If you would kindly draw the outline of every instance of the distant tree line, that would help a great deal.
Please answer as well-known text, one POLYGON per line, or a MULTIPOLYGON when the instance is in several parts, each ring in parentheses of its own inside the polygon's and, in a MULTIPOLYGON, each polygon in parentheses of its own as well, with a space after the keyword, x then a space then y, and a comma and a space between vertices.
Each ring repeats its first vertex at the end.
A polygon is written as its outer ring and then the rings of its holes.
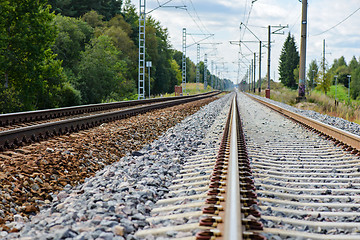
MULTIPOLYGON (((311 61, 308 67, 307 74, 307 87, 309 91, 315 89, 323 91, 326 95, 332 85, 336 84, 335 80, 335 76, 337 76, 337 84, 341 84, 347 88, 349 88, 349 77, 350 75, 350 94, 352 99, 360 100, 360 58, 359 62, 354 55, 348 65, 346 62, 343 56, 335 60, 330 67, 322 61, 319 63, 315 60, 311 61)), ((293 89, 297 89, 299 78, 299 55, 294 37, 289 33, 287 38, 284 43, 279 60, 279 78, 282 84, 287 87, 293 89)))
MULTIPOLYGON (((0 2, 0 62, 0 113, 23 111, 66 106, 132 99, 137 99, 138 59, 138 14, 135 6, 131 4, 130 0, 121 1, 117 0, 14 0, 0 2)), ((181 83, 181 65, 182 53, 173 49, 170 43, 167 29, 162 27, 160 23, 150 16, 146 20, 146 61, 152 61, 151 78, 151 94, 159 94, 174 91, 174 86, 181 83)), ((196 65, 187 58, 187 82, 195 82, 196 65)), ((223 89, 230 84, 228 80, 224 80, 214 77, 218 87, 223 89)), ((201 71, 200 82, 203 82, 203 63, 200 62, 201 71)), ((208 82, 212 76, 208 70, 208 82)))

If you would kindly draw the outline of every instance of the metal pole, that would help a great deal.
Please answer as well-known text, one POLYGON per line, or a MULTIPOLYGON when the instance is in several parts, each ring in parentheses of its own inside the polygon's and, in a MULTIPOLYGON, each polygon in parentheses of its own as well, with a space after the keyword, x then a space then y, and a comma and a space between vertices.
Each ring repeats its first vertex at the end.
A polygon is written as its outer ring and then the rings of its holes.
POLYGON ((251 61, 251 82, 250 93, 252 91, 253 87, 253 81, 254 83, 253 78, 253 74, 254 76, 253 71, 253 58, 251 61))
POLYGON ((206 90, 207 86, 207 54, 205 54, 204 61, 204 90, 206 90))
POLYGON ((145 45, 145 31, 146 11, 145 13, 146 5, 146 0, 140 0, 139 6, 140 10, 139 17, 139 46, 138 77, 138 99, 144 99, 145 97, 145 45))
POLYGON ((150 98, 150 71, 151 67, 149 67, 148 69, 148 73, 149 77, 148 75, 149 83, 149 100, 150 98))
POLYGON ((335 92, 335 107, 337 104, 337 80, 338 76, 336 74, 335 77, 335 86, 336 84, 335 92))
POLYGON ((253 71, 254 77, 253 78, 254 82, 253 87, 253 91, 255 94, 256 86, 256 53, 254 53, 254 60, 253 69, 254 67, 253 71))
POLYGON ((348 102, 350 105, 350 85, 351 75, 347 75, 348 79, 348 102))
POLYGON ((219 88, 217 88, 218 76, 220 76, 216 73, 218 73, 217 66, 217 65, 216 63, 215 69, 215 73, 217 76, 215 79, 215 83, 214 86, 215 84, 214 88, 217 89, 219 88))
POLYGON ((299 86, 298 99, 304 99, 305 97, 305 78, 306 58, 306 44, 307 24, 307 0, 302 0, 302 16, 301 35, 301 39, 300 58, 299 79, 299 86))
POLYGON ((325 38, 323 41, 323 67, 322 65, 323 69, 323 83, 325 79, 325 56, 326 52, 325 47, 326 47, 325 42, 325 38))
POLYGON ((199 91, 199 85, 200 71, 199 67, 200 61, 200 44, 197 44, 197 57, 196 72, 196 90, 199 91))
POLYGON ((268 88, 270 91, 270 69, 271 53, 271 27, 269 24, 268 29, 268 61, 267 72, 268 88))
POLYGON ((248 81, 249 79, 248 88, 249 93, 251 89, 251 75, 252 77, 251 69, 251 65, 249 65, 249 68, 248 81))
POLYGON ((262 46, 260 45, 262 45, 262 41, 259 41, 259 83, 258 83, 259 85, 258 90, 260 94, 261 91, 261 50, 262 46))
POLYGON ((213 68, 214 62, 212 59, 211 64, 211 74, 212 72, 211 77, 211 86, 213 90, 214 88, 213 81, 214 75, 213 68))
POLYGON ((183 87, 182 90, 183 96, 185 96, 186 90, 186 28, 183 28, 182 48, 183 52, 182 59, 182 83, 183 87))

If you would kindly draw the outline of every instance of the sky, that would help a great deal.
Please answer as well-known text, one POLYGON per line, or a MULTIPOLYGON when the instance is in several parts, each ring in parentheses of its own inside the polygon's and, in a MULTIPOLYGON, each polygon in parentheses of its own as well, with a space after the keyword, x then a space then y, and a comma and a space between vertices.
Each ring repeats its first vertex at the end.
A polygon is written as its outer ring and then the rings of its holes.
MULTIPOLYGON (((243 79, 247 71, 254 52, 259 53, 259 45, 258 41, 250 32, 254 33, 261 41, 267 41, 267 26, 288 26, 284 31, 284 35, 271 35, 271 78, 278 82, 278 68, 279 58, 283 44, 289 32, 295 37, 295 42, 300 52, 301 15, 302 3, 298 0, 146 0, 146 11, 154 18, 160 22, 163 27, 168 29, 171 44, 173 48, 182 51, 182 29, 186 28, 187 34, 187 55, 196 65, 197 61, 197 51, 195 43, 200 42, 200 61, 204 61, 205 53, 208 57, 208 68, 212 74, 232 80, 235 84, 238 80, 243 79), (230 43, 230 41, 241 41, 250 41, 240 45, 230 43), (201 41, 205 36, 209 36, 204 34, 213 34, 213 36, 205 40, 201 41), (152 11, 152 10, 160 6, 164 6, 152 11), (249 31, 242 25, 246 25, 249 31)), ((330 67, 335 59, 344 56, 348 64, 354 55, 359 61, 360 53, 360 0, 341 1, 337 0, 308 0, 307 50, 306 63, 307 68, 311 60, 322 61, 323 49, 323 42, 325 38, 325 52, 326 62, 330 67)), ((262 52, 261 77, 265 77, 267 72, 267 48, 263 47, 262 52)), ((138 10, 139 0, 132 0, 138 10)), ((258 69, 255 77, 258 79, 258 69)), ((257 59, 257 70, 259 64, 257 59)))

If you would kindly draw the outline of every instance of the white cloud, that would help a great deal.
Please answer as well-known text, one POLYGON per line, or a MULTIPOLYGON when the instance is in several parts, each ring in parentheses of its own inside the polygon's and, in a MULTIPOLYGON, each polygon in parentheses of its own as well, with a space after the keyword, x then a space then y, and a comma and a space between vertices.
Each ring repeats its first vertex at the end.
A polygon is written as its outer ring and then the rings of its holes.
MULTIPOLYGON (((215 37, 207 42, 223 42, 217 46, 218 59, 225 63, 229 72, 224 75, 236 82, 238 47, 229 44, 229 40, 240 40, 239 24, 245 21, 250 8, 251 0, 192 0, 193 6, 190 0, 173 0, 169 5, 181 5, 186 4, 188 11, 163 8, 154 11, 151 15, 161 22, 162 26, 168 28, 171 42, 175 49, 181 50, 182 27, 186 27, 188 32, 194 33, 207 32, 214 33, 215 37)), ((308 18, 307 65, 313 59, 321 59, 323 39, 326 39, 327 51, 332 53, 326 55, 328 62, 332 63, 334 58, 344 56, 349 63, 353 55, 360 56, 360 34, 358 20, 360 16, 360 10, 339 26, 328 32, 318 36, 314 35, 330 28, 341 21, 360 6, 359 0, 340 1, 336 0, 309 0, 308 18)), ((254 3, 248 25, 251 30, 262 40, 267 40, 267 29, 259 27, 289 24, 290 29, 286 29, 285 35, 272 35, 273 44, 271 61, 272 65, 271 76, 276 72, 276 80, 278 60, 283 43, 289 30, 295 37, 297 46, 300 47, 301 3, 296 0, 259 0, 254 3)), ((196 63, 196 49, 193 47, 188 50, 188 56, 196 63)), ((241 40, 252 40, 256 39, 247 30, 241 40)), ((149 10, 157 6, 157 1, 147 1, 147 6, 149 10)), ((266 56, 264 54, 262 72, 263 78, 266 73, 266 56)), ((258 51, 258 44, 247 44, 254 51, 258 51)), ((244 54, 250 52, 243 46, 244 54)), ((241 72, 245 75, 247 69, 243 68, 241 72)), ((212 50, 202 49, 202 53, 212 50)), ((138 1, 132 2, 138 7, 138 1)), ((188 43, 193 41, 189 36, 188 43)), ((203 45, 208 49, 210 45, 203 45)), ((267 49, 262 50, 266 53, 267 49)))

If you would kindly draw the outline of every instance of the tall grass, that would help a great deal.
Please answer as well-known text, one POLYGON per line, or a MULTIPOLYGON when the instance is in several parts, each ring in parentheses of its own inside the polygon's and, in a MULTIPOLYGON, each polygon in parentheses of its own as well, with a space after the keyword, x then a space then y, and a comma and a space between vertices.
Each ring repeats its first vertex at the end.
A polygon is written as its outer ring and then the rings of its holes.
POLYGON ((338 97, 339 100, 337 105, 335 107, 335 99, 331 95, 333 94, 326 95, 320 92, 313 91, 309 97, 308 96, 308 101, 316 104, 314 110, 321 113, 326 114, 330 116, 338 117, 360 124, 360 106, 358 102, 354 101, 348 102, 347 95, 343 95, 342 97, 338 97))
MULTIPOLYGON (((277 101, 281 102, 297 107, 304 109, 311 110, 324 114, 331 116, 338 117, 360 124, 360 101, 352 100, 348 101, 348 89, 342 85, 336 86, 332 85, 327 95, 319 91, 314 90, 308 95, 306 95, 306 101, 298 104, 296 101, 296 97, 298 96, 298 91, 289 89, 284 87, 281 83, 275 83, 271 82, 271 99, 277 101), (338 103, 335 106, 335 94, 338 103)), ((265 97, 265 91, 263 91, 259 94, 256 90, 256 94, 265 97)))

